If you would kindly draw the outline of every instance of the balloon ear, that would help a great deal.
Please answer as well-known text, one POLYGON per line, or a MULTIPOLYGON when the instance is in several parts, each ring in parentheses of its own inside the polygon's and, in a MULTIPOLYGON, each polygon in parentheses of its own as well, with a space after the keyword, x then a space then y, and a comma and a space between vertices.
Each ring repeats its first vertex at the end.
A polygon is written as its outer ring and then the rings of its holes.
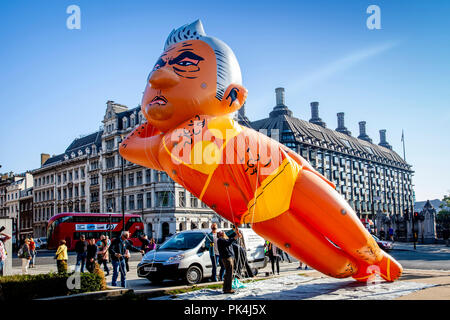
POLYGON ((245 101, 246 100, 248 91, 242 85, 236 84, 230 84, 227 88, 223 97, 222 104, 222 110, 226 113, 231 113, 241 108, 245 101))

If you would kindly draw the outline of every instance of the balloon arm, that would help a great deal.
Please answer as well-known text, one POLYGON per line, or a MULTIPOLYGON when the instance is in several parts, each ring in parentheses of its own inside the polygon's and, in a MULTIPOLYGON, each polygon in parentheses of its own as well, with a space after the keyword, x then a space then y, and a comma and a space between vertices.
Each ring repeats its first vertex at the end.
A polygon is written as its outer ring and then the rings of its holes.
POLYGON ((121 143, 119 150, 122 157, 129 161, 145 167, 162 171, 163 169, 158 159, 159 148, 162 138, 161 132, 150 124, 149 123, 145 123, 134 129, 121 143))
POLYGON ((296 161, 302 168, 304 170, 310 171, 319 177, 334 189, 337 187, 334 184, 321 174, 312 167, 311 164, 302 157, 296 153, 292 151, 285 148, 284 147, 284 151, 288 153, 290 157, 296 161))

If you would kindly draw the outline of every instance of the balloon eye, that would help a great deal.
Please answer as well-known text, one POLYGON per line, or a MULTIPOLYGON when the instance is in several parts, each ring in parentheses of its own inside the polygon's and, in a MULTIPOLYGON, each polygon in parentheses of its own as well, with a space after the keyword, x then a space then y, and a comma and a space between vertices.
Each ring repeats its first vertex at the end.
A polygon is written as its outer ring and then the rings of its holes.
POLYGON ((184 58, 184 59, 178 62, 177 64, 181 66, 185 66, 196 65, 198 64, 199 60, 196 60, 188 58, 184 58))

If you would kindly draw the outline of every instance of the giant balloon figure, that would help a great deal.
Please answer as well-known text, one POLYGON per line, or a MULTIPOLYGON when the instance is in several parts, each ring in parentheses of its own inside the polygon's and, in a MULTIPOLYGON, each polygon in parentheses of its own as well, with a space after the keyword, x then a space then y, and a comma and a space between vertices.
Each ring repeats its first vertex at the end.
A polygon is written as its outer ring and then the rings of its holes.
POLYGON ((221 40, 206 35, 201 22, 197 21, 172 31, 167 38, 164 49, 149 75, 140 109, 148 121, 135 129, 120 145, 120 154, 130 162, 165 172, 220 215, 235 224, 250 223, 255 232, 313 268, 327 275, 338 278, 352 277, 358 281, 365 282, 376 274, 388 281, 394 281, 402 274, 402 266, 385 252, 381 250, 343 197, 335 190, 335 186, 319 173, 303 158, 288 148, 263 134, 238 124, 229 116, 243 105, 248 92, 242 85, 240 67, 232 50, 221 40))

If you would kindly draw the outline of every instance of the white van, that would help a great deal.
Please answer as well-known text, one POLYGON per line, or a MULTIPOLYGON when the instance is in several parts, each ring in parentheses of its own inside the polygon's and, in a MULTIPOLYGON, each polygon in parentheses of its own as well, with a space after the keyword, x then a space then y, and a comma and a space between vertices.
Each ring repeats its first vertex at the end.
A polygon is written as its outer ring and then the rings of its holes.
MULTIPOLYGON (((137 273, 139 277, 146 278, 155 284, 165 279, 181 279, 190 284, 200 283, 203 279, 212 277, 212 265, 208 250, 205 246, 205 237, 212 231, 209 229, 198 229, 179 232, 171 237, 155 250, 150 251, 146 253, 137 267, 137 273)), ((254 274, 256 274, 258 269, 265 268, 268 262, 264 252, 264 246, 265 240, 249 228, 240 228, 239 230, 243 237, 243 244, 246 250, 248 262, 254 274)), ((218 265, 217 272, 218 274, 220 269, 218 265)))

